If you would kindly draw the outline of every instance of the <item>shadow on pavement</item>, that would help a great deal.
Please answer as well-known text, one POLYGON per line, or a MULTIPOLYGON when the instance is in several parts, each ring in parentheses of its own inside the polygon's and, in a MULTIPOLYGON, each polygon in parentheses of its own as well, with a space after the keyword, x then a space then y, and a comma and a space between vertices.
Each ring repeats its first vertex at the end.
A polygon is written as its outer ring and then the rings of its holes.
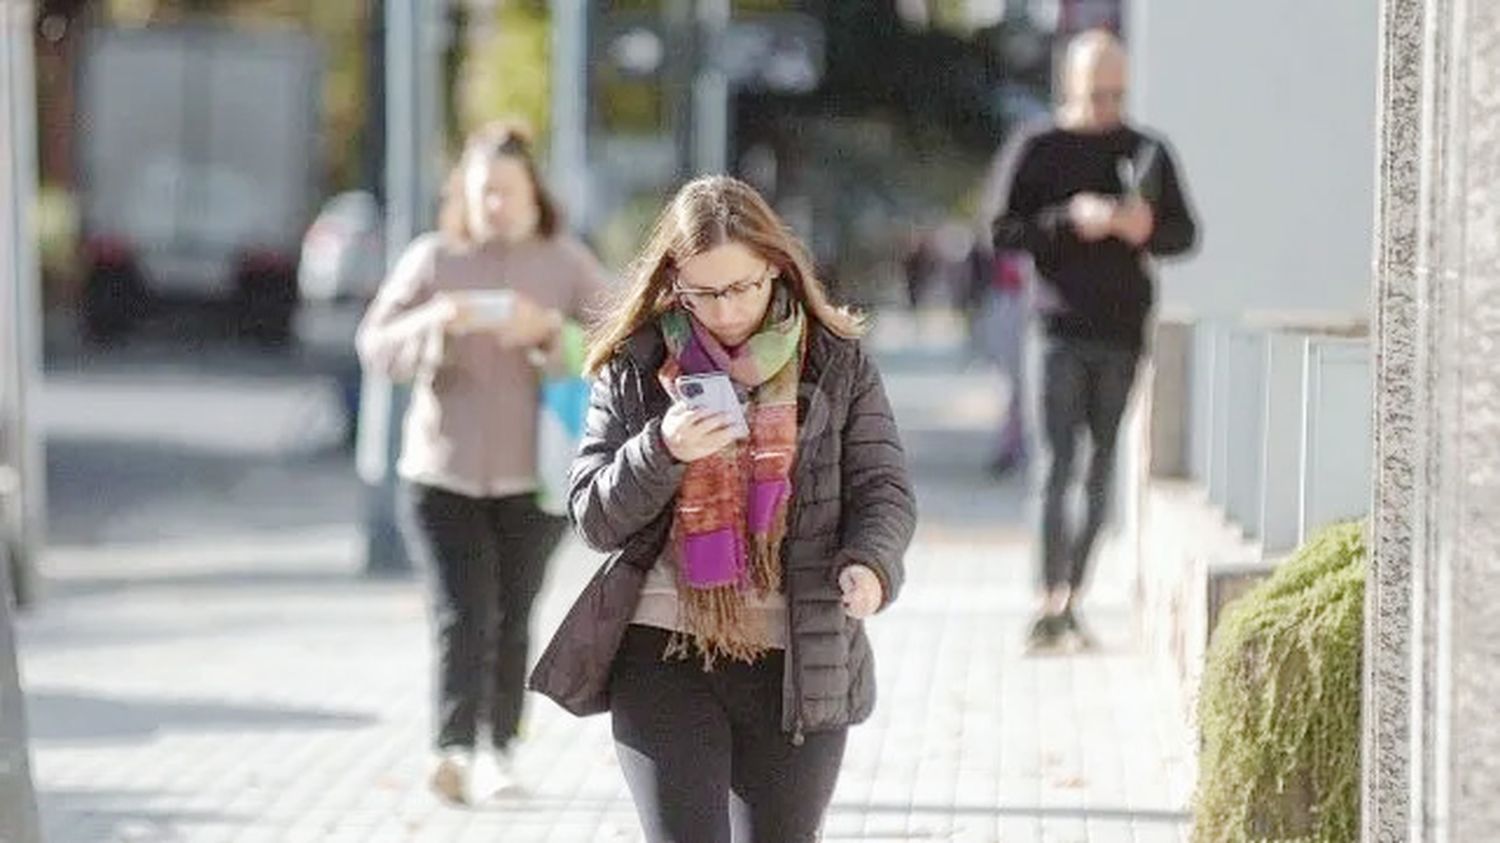
POLYGON ((154 801, 157 795, 150 791, 60 790, 41 790, 37 795, 43 817, 46 839, 55 843, 84 843, 84 839, 76 836, 77 826, 109 829, 111 833, 128 835, 123 839, 148 840, 179 839, 175 833, 164 834, 179 825, 247 823, 248 817, 198 810, 137 808, 132 806, 154 801))
MULTIPOLYGON (((132 596, 160 584, 174 590, 182 586, 219 590, 229 588, 243 596, 251 587, 305 595, 321 591, 333 596, 348 591, 353 577, 335 572, 273 573, 205 572, 139 581, 130 578, 90 577, 48 583, 41 610, 23 616, 19 628, 20 649, 28 654, 56 650, 75 652, 83 650, 126 649, 154 643, 203 642, 215 640, 254 641, 264 635, 282 633, 289 628, 286 616, 272 608, 229 607, 217 602, 213 611, 195 613, 135 611, 128 617, 92 609, 65 606, 54 612, 49 607, 62 598, 79 598, 106 595, 113 597, 128 589, 132 596)), ((167 594, 167 601, 194 601, 194 595, 167 594)), ((264 605, 276 605, 278 595, 266 593, 264 605)), ((160 608, 161 600, 149 605, 160 608)))
POLYGON ((46 453, 50 540, 63 544, 88 544, 219 536, 258 530, 280 530, 350 523, 358 518, 360 486, 348 454, 335 447, 303 453, 289 452, 270 455, 196 448, 179 443, 60 437, 48 439, 46 453))
POLYGON ((166 309, 137 328, 128 338, 102 345, 85 342, 71 326, 50 325, 44 338, 43 365, 48 374, 87 372, 92 374, 135 373, 148 369, 277 378, 293 375, 328 374, 349 363, 354 354, 353 337, 363 307, 309 308, 298 314, 298 337, 283 345, 266 345, 239 337, 230 314, 217 307, 180 304, 166 309))
POLYGON ((161 733, 231 730, 343 729, 359 728, 379 722, 370 714, 332 712, 317 709, 230 704, 207 701, 184 701, 179 699, 117 698, 86 696, 66 691, 34 689, 27 692, 30 739, 39 744, 51 741, 130 742, 146 739, 161 733))
MULTIPOLYGON (((245 590, 250 589, 334 590, 349 589, 351 585, 380 584, 393 581, 399 583, 416 578, 415 573, 384 579, 368 577, 350 570, 334 570, 321 566, 315 570, 299 571, 280 570, 264 571, 215 569, 167 574, 139 574, 127 571, 117 575, 92 574, 86 577, 45 580, 43 599, 99 596, 124 590, 167 589, 245 590)), ((48 637, 54 637, 51 633, 66 633, 68 630, 48 630, 48 637)), ((47 642, 27 640, 28 645, 47 642)), ((80 642, 69 639, 68 644, 73 645, 80 642)))

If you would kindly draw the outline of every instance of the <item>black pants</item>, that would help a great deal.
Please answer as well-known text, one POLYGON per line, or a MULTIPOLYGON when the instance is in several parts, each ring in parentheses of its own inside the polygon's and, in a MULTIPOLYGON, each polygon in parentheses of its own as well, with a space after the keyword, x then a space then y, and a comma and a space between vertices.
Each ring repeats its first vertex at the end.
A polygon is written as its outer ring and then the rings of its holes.
POLYGON ((539 511, 531 494, 494 498, 475 498, 428 486, 407 484, 400 522, 412 559, 426 571, 431 587, 431 603, 437 660, 436 746, 441 749, 474 747, 480 722, 489 724, 493 745, 504 748, 516 735, 522 710, 531 608, 544 578, 547 561, 564 534, 566 520, 539 511))
POLYGON ((781 728, 783 656, 779 650, 752 665, 730 661, 705 672, 697 659, 662 660, 669 632, 632 624, 628 629, 615 663, 610 690, 612 725, 620 762, 638 810, 649 843, 797 843, 815 841, 834 790, 845 747, 847 729, 808 733, 802 746, 795 746, 781 728))
POLYGON ((1115 459, 1118 428, 1133 384, 1140 353, 1129 348, 1091 340, 1045 337, 1041 343, 1041 415, 1048 453, 1042 519, 1042 573, 1045 587, 1082 586, 1095 540, 1106 518, 1115 459), (1068 494, 1073 478, 1079 433, 1087 431, 1092 445, 1086 480, 1087 509, 1083 524, 1071 529, 1066 514, 1068 494))

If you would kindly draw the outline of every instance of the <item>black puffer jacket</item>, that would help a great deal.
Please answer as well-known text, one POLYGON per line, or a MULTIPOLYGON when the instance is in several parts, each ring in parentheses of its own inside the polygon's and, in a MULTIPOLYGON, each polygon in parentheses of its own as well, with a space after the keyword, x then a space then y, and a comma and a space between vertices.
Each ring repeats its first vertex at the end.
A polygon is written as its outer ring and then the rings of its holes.
MULTIPOLYGON (((904 579, 903 557, 914 531, 915 504, 896 427, 878 371, 859 343, 840 338, 812 321, 798 401, 799 438, 788 532, 782 547, 790 640, 783 694, 783 728, 793 735, 857 723, 869 716, 875 701, 873 656, 862 623, 845 616, 836 576, 846 564, 862 563, 874 570, 883 582, 887 604, 898 594, 904 579)), ((660 421, 671 402, 656 378, 667 352, 658 331, 653 326, 638 332, 603 370, 593 389, 585 436, 570 479, 571 517, 588 545, 612 555, 606 566, 629 565, 640 572, 651 568, 662 551, 685 466, 674 461, 661 438, 660 421)), ((578 688, 583 664, 606 665, 622 633, 632 615, 641 577, 623 587, 635 592, 597 600, 585 625, 566 621, 533 672, 532 687, 561 701, 568 688, 578 688)), ((602 698, 563 703, 580 714, 599 709, 606 703, 602 698)))

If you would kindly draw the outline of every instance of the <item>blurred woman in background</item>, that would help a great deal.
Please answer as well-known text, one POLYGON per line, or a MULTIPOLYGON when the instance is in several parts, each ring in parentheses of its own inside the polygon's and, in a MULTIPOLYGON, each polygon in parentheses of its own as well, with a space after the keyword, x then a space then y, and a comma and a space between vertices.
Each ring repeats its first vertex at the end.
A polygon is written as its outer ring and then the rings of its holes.
POLYGON ((530 613, 549 558, 567 527, 563 518, 544 513, 537 505, 536 443, 540 370, 582 351, 582 323, 606 285, 606 274, 587 248, 562 230, 556 205, 538 178, 529 136, 513 123, 494 123, 472 134, 446 185, 438 230, 418 237, 401 257, 366 314, 356 340, 363 366, 412 387, 397 471, 403 482, 400 522, 409 555, 429 576, 438 671, 432 788, 449 802, 468 802, 514 783, 513 751, 522 711, 530 613))

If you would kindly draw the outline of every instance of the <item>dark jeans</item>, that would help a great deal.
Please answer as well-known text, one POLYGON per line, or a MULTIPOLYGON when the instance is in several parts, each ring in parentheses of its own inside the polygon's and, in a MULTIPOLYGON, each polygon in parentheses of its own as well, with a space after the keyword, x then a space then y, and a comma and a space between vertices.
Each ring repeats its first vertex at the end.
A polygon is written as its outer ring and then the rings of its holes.
POLYGON ((799 747, 781 729, 784 656, 779 650, 752 665, 726 660, 706 673, 697 658, 662 660, 669 632, 632 624, 628 629, 615 662, 610 691, 612 724, 621 766, 637 807, 649 843, 797 843, 815 840, 834 790, 845 747, 847 729, 808 733, 799 747))
POLYGON ((1119 425, 1130 394, 1140 354, 1134 349, 1097 341, 1047 336, 1041 340, 1041 412, 1047 455, 1042 521, 1042 573, 1045 587, 1069 586, 1076 590, 1084 581, 1093 545, 1107 516, 1119 425), (1070 528, 1066 505, 1073 480, 1079 434, 1087 431, 1092 445, 1086 480, 1087 508, 1084 523, 1070 528))
POLYGON ((530 494, 495 498, 476 498, 418 484, 406 484, 400 524, 411 556, 426 572, 431 586, 431 605, 437 655, 436 747, 443 748, 473 748, 481 721, 489 724, 492 744, 503 749, 516 735, 522 710, 531 607, 544 578, 547 561, 564 534, 566 520, 541 512, 530 494))

